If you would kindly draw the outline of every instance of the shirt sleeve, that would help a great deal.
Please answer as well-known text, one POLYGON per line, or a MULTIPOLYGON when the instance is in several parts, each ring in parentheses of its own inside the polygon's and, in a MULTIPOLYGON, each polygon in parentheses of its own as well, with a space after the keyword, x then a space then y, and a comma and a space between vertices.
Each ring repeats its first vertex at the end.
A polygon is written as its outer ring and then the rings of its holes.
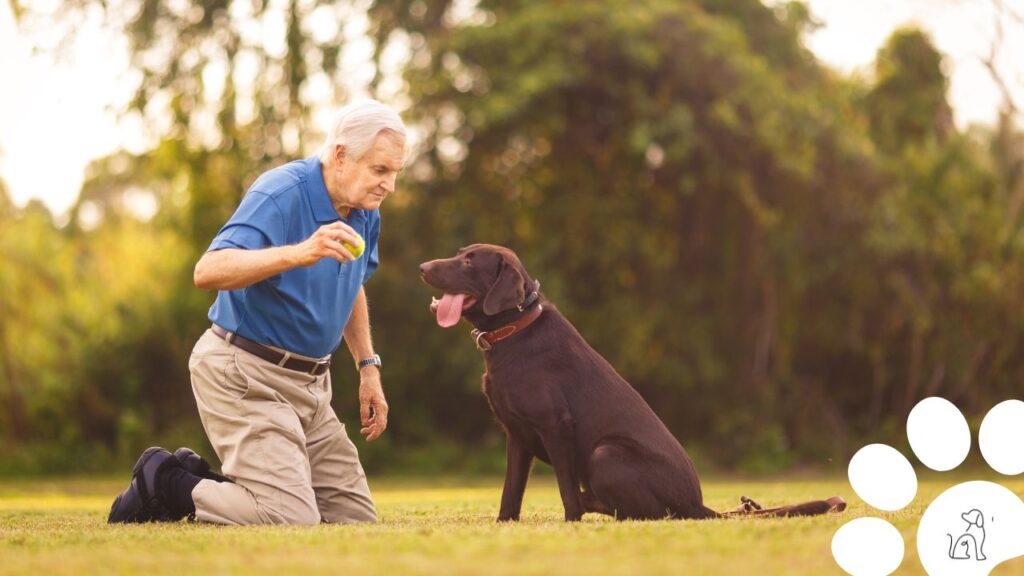
POLYGON ((380 232, 380 220, 379 211, 375 211, 370 226, 368 236, 364 239, 367 244, 366 255, 367 253, 367 263, 362 282, 364 284, 371 278, 378 268, 379 262, 378 243, 380 232))
POLYGON ((250 191, 246 195, 234 214, 222 228, 210 244, 209 251, 227 248, 252 249, 260 249, 287 244, 285 221, 284 215, 272 196, 259 191, 250 191))

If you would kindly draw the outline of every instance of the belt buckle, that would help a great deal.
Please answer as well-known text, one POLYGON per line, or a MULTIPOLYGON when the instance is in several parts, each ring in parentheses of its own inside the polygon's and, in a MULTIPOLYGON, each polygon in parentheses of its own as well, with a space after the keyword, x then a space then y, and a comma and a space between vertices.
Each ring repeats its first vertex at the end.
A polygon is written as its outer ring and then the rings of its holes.
POLYGON ((325 372, 327 368, 329 368, 332 359, 328 358, 319 360, 315 362, 313 366, 309 372, 310 375, 316 376, 325 372), (319 371, 321 367, 325 367, 323 371, 319 371))

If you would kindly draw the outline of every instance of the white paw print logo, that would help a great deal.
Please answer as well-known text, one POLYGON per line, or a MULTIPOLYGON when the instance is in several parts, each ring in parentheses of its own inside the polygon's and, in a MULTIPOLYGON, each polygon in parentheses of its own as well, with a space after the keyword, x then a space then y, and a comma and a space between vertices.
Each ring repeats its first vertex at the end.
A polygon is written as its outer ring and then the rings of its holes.
MULTIPOLYGON (((992 482, 972 481, 952 486, 928 505, 918 526, 917 547, 922 565, 930 576, 986 575, 1001 562, 1024 555, 1024 502, 1008 489, 992 482)), ((907 418, 907 436, 913 452, 924 465, 936 471, 949 471, 961 464, 971 449, 971 435, 966 419, 954 405, 945 399, 932 397, 918 403, 907 418)), ((898 512, 913 500, 917 491, 917 476, 911 464, 900 452, 885 444, 873 444, 864 447, 855 454, 849 465, 850 483, 860 498, 875 509, 898 512)), ((832 543, 833 556, 841 568, 853 576, 888 575, 898 568, 904 557, 904 542, 898 530, 883 518, 865 517, 846 522, 835 534, 832 543)), ((1005 476, 1024 473, 1024 401, 1008 400, 993 407, 983 420, 979 434, 980 451, 991 468, 1005 476)))

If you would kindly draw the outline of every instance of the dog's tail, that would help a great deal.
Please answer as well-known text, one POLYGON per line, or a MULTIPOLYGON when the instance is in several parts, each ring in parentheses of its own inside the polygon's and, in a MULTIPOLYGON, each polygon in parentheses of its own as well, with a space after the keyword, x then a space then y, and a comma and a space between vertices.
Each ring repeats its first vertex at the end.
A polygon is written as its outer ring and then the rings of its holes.
POLYGON ((782 517, 792 517, 813 516, 842 512, 846 509, 847 504, 841 496, 834 496, 825 500, 812 501, 766 509, 751 499, 745 496, 741 496, 741 506, 737 509, 720 514, 713 517, 728 518, 748 516, 777 518, 782 517))
POLYGON ((709 519, 721 519, 727 517, 727 516, 720 513, 709 508, 702 506, 703 515, 694 519, 702 519, 700 520, 709 519))

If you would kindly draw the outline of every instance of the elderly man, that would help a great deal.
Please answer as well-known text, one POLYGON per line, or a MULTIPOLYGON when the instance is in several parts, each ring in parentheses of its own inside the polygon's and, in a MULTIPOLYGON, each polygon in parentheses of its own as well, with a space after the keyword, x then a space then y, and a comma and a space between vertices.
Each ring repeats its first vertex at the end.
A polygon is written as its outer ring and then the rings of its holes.
POLYGON ((220 290, 208 315, 213 325, 197 342, 189 362, 194 394, 205 431, 223 466, 224 477, 210 472, 208 464, 188 448, 172 454, 161 448, 146 449, 134 468, 130 485, 113 503, 108 522, 176 521, 186 517, 221 524, 304 524, 376 521, 376 514, 357 451, 331 407, 330 355, 344 338, 360 376, 359 397, 362 432, 370 442, 379 437, 387 427, 388 409, 381 386, 380 361, 372 346, 367 302, 363 286, 378 267, 379 207, 393 189, 405 157, 406 128, 395 112, 377 101, 364 101, 343 107, 318 157, 293 162, 266 172, 253 183, 234 215, 222 228, 195 267, 194 282, 199 288, 220 290))

